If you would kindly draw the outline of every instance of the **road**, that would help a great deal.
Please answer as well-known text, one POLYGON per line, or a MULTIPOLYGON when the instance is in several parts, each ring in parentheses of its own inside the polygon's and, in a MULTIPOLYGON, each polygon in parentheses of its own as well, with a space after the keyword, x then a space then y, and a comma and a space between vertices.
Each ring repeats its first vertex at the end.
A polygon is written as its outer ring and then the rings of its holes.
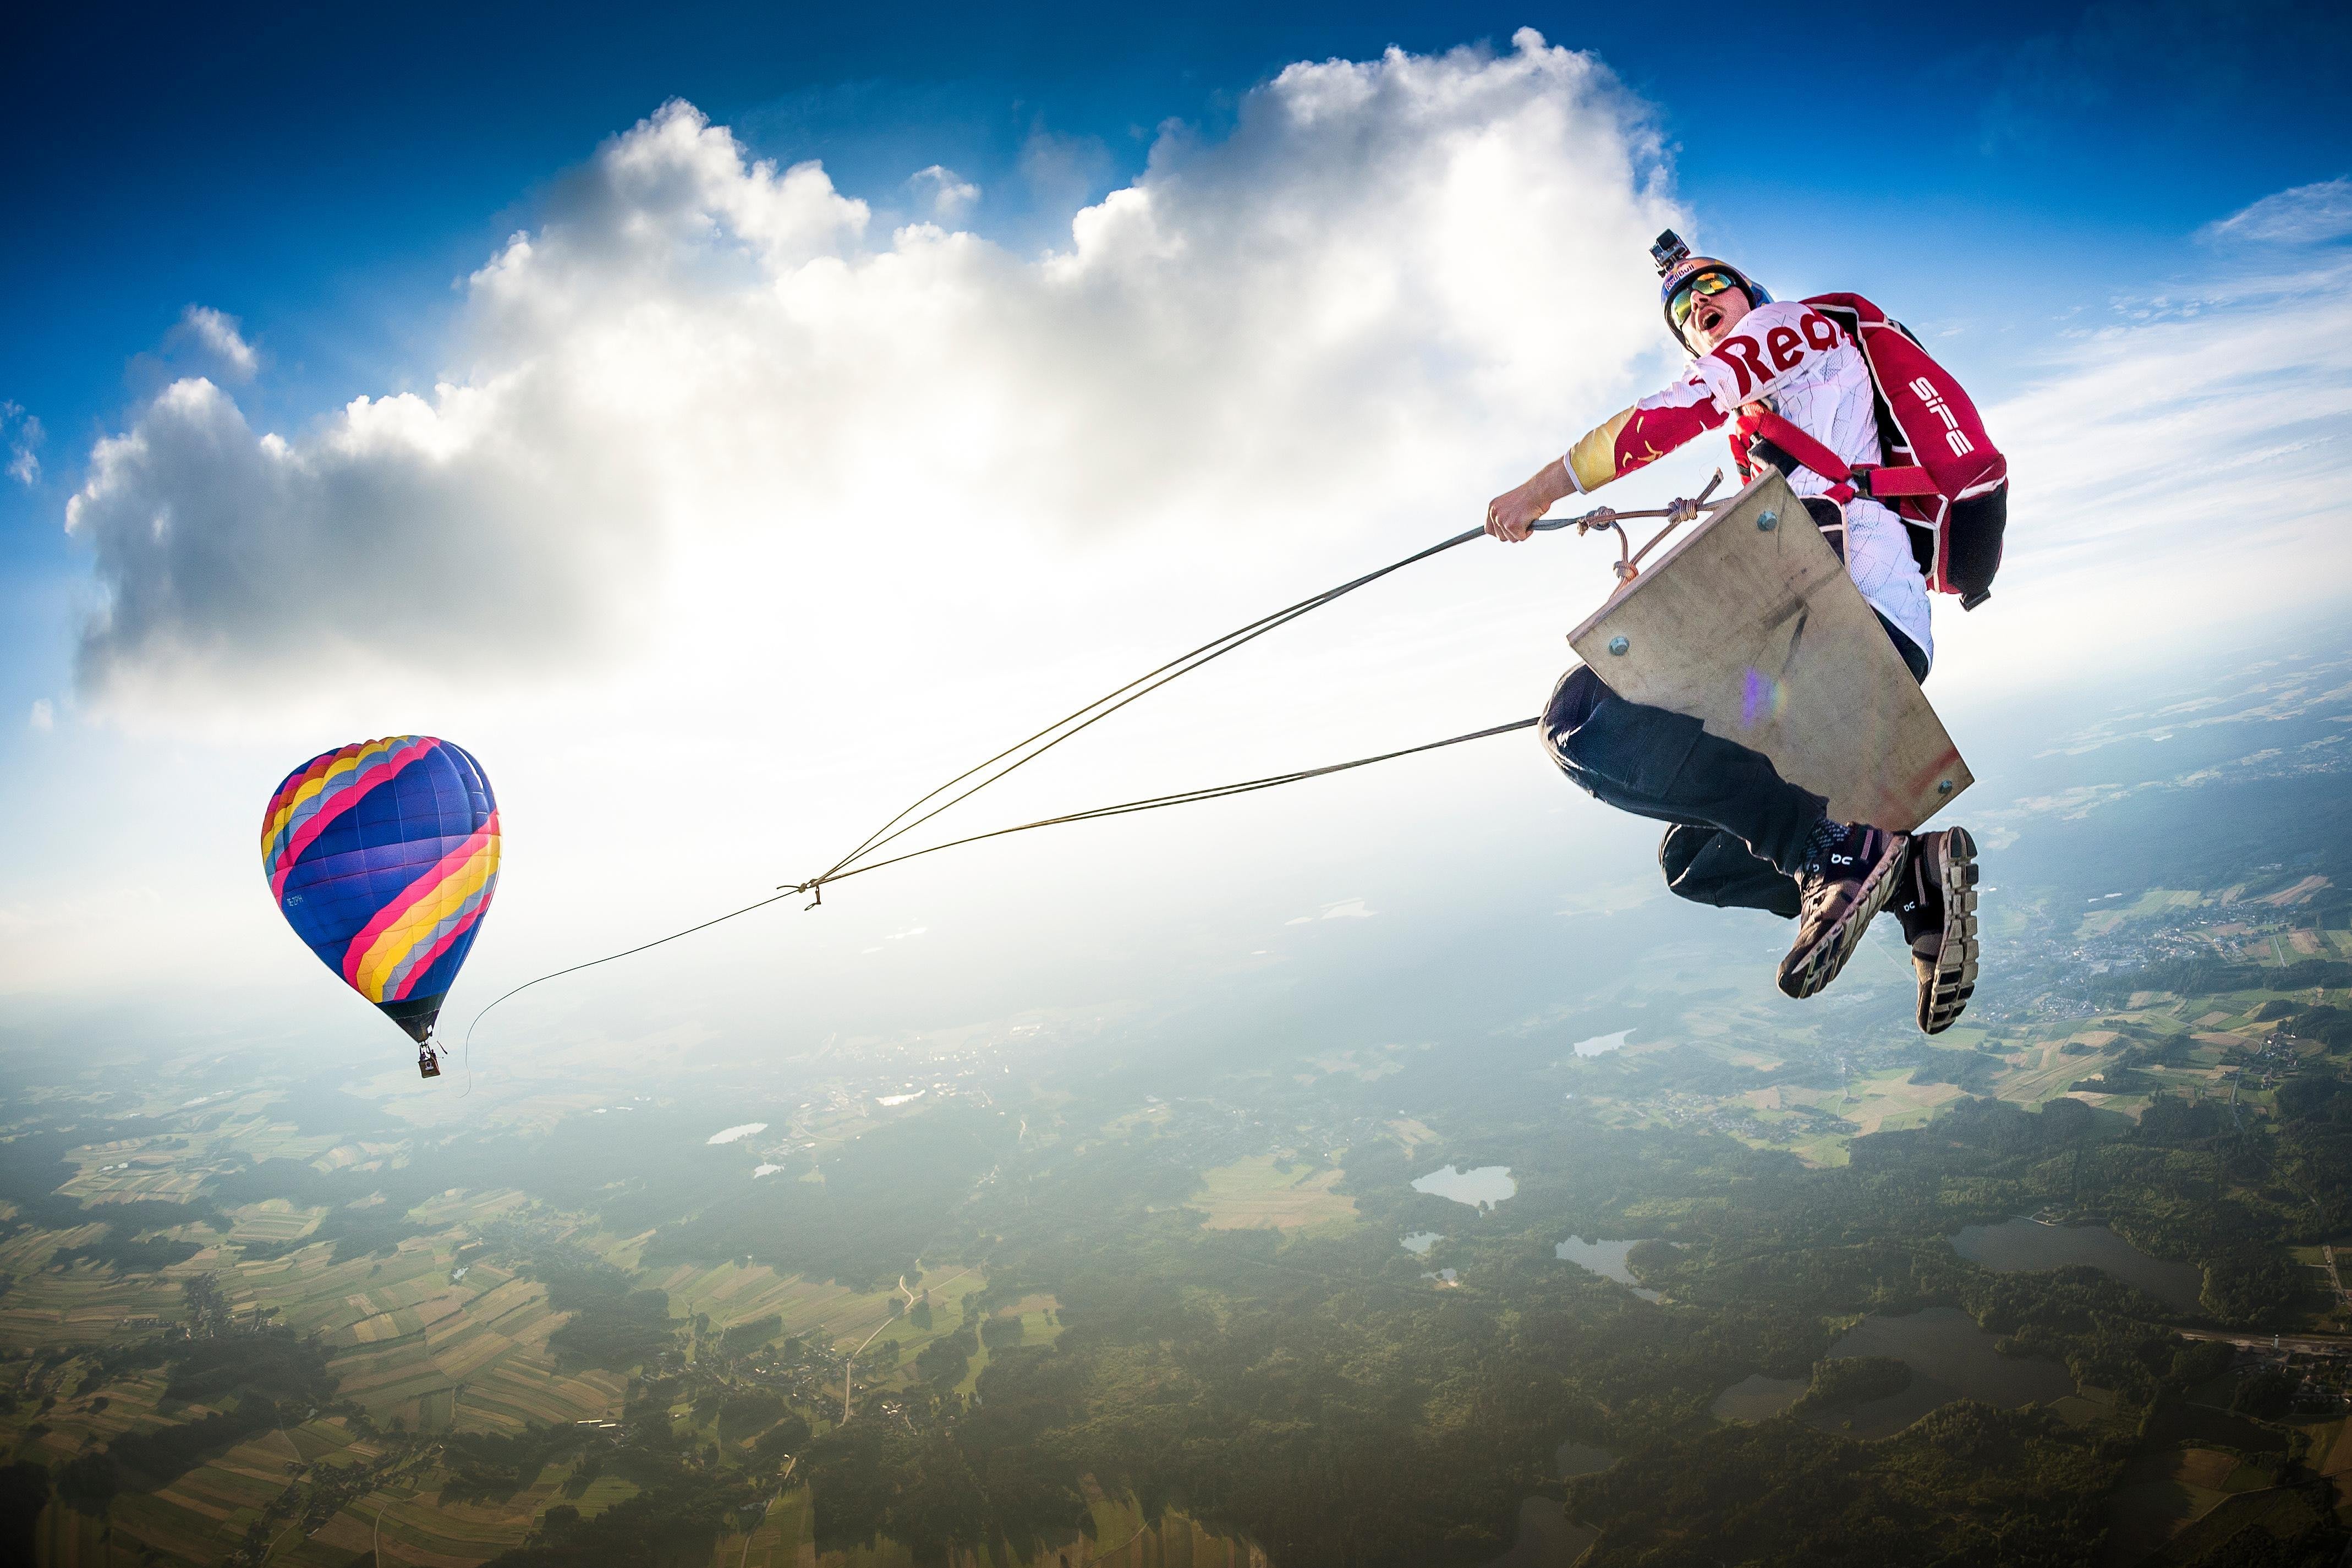
MULTIPOLYGON (((887 1314, 848 1356, 845 1365, 845 1385, 843 1411, 841 1424, 845 1425, 849 1417, 852 1385, 855 1361, 897 1314, 887 1314)), ((973 1266, 961 1270, 939 1282, 942 1288, 973 1271, 973 1266)), ((903 1275, 899 1280, 899 1290, 906 1291, 910 1305, 914 1299, 911 1290, 908 1292, 903 1275)))
POLYGON ((2301 1353, 2352 1355, 2352 1336, 2306 1335, 2268 1335, 2177 1329, 2173 1331, 2179 1337, 2194 1341, 2226 1343, 2244 1349, 2267 1350, 2274 1348, 2301 1353))
MULTIPOLYGON (((779 1500, 788 1488, 790 1477, 797 1461, 796 1456, 790 1456, 779 1481, 779 1489, 763 1506, 761 1519, 762 1524, 774 1501, 779 1500)), ((759 1526, 755 1525, 752 1531, 746 1531, 737 1568, 746 1568, 750 1542, 759 1526)))

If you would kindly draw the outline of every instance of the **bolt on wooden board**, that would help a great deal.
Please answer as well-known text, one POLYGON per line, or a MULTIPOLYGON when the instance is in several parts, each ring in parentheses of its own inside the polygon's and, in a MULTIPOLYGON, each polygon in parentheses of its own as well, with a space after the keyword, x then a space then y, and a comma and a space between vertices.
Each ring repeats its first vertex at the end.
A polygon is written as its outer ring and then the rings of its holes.
POLYGON ((1780 475, 1770 471, 1669 544, 1568 637, 1575 650, 1613 691, 1631 700, 1699 718, 1707 731, 1760 752, 1790 781, 1827 798, 1829 816, 1898 831, 1914 831, 1966 791, 1974 779, 1946 730, 1837 556, 1780 475))

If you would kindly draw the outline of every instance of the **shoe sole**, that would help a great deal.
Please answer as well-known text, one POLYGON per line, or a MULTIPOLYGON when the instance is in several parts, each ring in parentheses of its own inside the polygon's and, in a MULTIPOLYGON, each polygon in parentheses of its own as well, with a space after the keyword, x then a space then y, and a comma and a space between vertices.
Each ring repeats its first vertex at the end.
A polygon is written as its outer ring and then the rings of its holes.
POLYGON ((1788 976, 1780 977, 1780 990, 1793 999, 1806 999, 1824 989, 1841 973, 1871 921, 1887 906, 1899 884, 1898 872, 1906 858, 1909 841, 1906 835, 1889 835, 1890 846, 1864 881, 1861 895, 1800 963, 1791 984, 1788 976))
POLYGON ((1943 938, 1931 978, 1919 994, 1918 1026, 1924 1033, 1932 1036, 1946 1031, 1958 1019, 1971 996, 1979 973, 1978 906, 1980 868, 1976 863, 1977 845, 1966 829, 1956 826, 1938 835, 1934 868, 1946 906, 1943 938))

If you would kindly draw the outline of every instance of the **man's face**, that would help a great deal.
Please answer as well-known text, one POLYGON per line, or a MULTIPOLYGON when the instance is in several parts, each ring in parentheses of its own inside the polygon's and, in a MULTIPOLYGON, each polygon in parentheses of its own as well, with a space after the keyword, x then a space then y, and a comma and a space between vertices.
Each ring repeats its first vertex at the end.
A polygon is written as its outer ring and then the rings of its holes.
MULTIPOLYGON (((1711 294, 1693 289, 1691 310, 1685 323, 1685 338, 1695 353, 1705 354, 1719 345, 1752 309, 1745 291, 1735 285, 1711 294)), ((1698 279, 1706 279, 1711 275, 1701 273, 1698 279)))

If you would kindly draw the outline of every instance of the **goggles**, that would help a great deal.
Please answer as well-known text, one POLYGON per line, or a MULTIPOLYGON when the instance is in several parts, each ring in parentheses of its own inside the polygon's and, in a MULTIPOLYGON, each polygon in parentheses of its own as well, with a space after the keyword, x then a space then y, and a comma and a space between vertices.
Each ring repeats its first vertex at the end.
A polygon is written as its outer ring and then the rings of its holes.
POLYGON ((1742 287, 1736 279, 1720 270, 1706 270, 1696 274, 1675 290, 1668 300, 1668 313, 1677 332, 1684 329, 1695 305, 1696 296, 1712 296, 1742 287))

